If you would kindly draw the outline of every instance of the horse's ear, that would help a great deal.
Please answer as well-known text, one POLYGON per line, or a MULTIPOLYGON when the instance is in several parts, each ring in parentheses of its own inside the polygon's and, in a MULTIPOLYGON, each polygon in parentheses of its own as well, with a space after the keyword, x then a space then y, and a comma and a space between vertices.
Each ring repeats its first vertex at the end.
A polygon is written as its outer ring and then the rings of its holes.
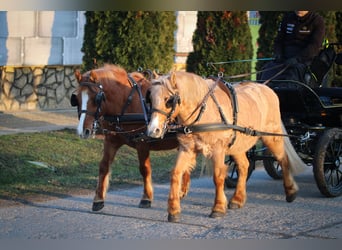
POLYGON ((89 78, 91 82, 96 82, 97 78, 96 74, 93 69, 92 71, 91 69, 90 74, 90 78, 89 78))
POLYGON ((177 89, 176 75, 175 71, 172 71, 170 77, 170 81, 172 88, 177 89))
POLYGON ((79 84, 80 82, 82 78, 82 77, 81 73, 79 69, 76 69, 74 73, 75 75, 75 77, 78 82, 79 84))
POLYGON ((155 70, 154 69, 152 73, 153 75, 153 79, 157 79, 159 76, 155 70))

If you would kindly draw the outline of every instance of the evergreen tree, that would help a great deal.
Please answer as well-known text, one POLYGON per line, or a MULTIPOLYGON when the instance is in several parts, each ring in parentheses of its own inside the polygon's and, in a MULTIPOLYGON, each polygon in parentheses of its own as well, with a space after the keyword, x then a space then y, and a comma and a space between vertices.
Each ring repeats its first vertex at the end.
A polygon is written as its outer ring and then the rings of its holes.
POLYGON ((174 33, 176 29, 176 17, 174 12, 140 11, 95 11, 91 20, 86 25, 85 32, 96 28, 97 32, 85 35, 83 47, 84 51, 93 45, 93 51, 85 54, 83 60, 85 65, 85 69, 91 68, 90 62, 91 58, 96 58, 98 64, 101 65, 105 63, 112 63, 120 65, 128 71, 134 71, 140 68, 157 70, 161 72, 167 72, 172 68, 174 55, 174 33), (93 28, 87 28, 88 25, 93 28), (95 38, 95 44, 92 43, 95 38))
MULTIPOLYGON (((325 38, 330 42, 328 43, 333 43, 337 42, 336 31, 336 16, 334 11, 320 11, 319 14, 323 17, 325 24, 325 38)), ((338 69, 336 68, 335 64, 329 72, 327 83, 329 85, 327 86, 336 85, 335 81, 337 81, 333 78, 338 78, 336 70, 338 69)), ((335 49, 337 48, 336 46, 335 49)))
MULTIPOLYGON (((342 53, 342 11, 336 11, 335 16, 336 14, 336 21, 335 30, 336 38, 336 42, 339 42, 341 45, 335 48, 338 53, 342 53)), ((338 65, 334 66, 336 67, 335 77, 332 84, 335 86, 337 86, 342 87, 342 65, 338 65)))
POLYGON ((336 22, 335 31, 337 39, 337 43, 338 42, 342 43, 342 11, 336 11, 335 15, 336 17, 336 22))
POLYGON ((96 35, 98 26, 97 22, 95 18, 95 13, 88 10, 85 14, 86 20, 86 24, 84 30, 84 42, 82 47, 81 50, 84 54, 83 57, 83 66, 81 66, 87 70, 88 70, 96 67, 95 62, 96 64, 96 58, 98 58, 95 47, 96 41, 96 35))
MULTIPOLYGON (((273 43, 275 38, 277 34, 280 23, 284 12, 274 11, 259 11, 260 18, 259 21, 260 25, 259 32, 259 36, 257 40, 258 47, 257 52, 257 58, 274 58, 273 43)), ((256 70, 259 71, 263 68, 262 67, 269 61, 261 60, 256 63, 256 70)))
POLYGON ((226 62, 234 60, 251 59, 253 52, 251 34, 248 23, 247 13, 244 11, 238 11, 234 12, 228 11, 215 11, 211 12, 203 11, 199 11, 197 15, 197 22, 195 31, 192 39, 194 51, 189 54, 187 61, 187 71, 196 73, 203 76, 216 75, 220 72, 223 72, 225 76, 232 76, 238 74, 247 73, 251 73, 251 62, 243 62, 214 65, 207 65, 211 62, 226 62))

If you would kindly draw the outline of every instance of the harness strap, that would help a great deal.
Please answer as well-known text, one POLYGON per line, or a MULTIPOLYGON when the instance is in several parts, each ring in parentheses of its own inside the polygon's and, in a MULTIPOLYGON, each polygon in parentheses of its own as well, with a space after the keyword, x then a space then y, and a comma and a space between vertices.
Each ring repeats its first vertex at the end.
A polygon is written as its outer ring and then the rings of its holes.
MULTIPOLYGON (((268 79, 262 84, 267 84, 274 79, 280 75, 286 70, 288 69, 290 65, 285 65, 285 67, 281 70, 276 74, 269 79, 268 79)), ((272 70, 272 69, 282 66, 284 66, 284 64, 280 64, 282 65, 277 65, 269 69, 265 69, 264 71, 272 70)))
POLYGON ((145 121, 146 126, 149 122, 147 114, 147 106, 140 87, 136 82, 131 75, 132 74, 128 74, 128 78, 130 83, 137 89, 139 96, 139 97, 143 111, 144 116, 145 120, 145 121))
POLYGON ((196 107, 196 109, 188 116, 187 120, 194 115, 197 110, 200 109, 199 113, 195 120, 191 123, 193 124, 199 121, 206 107, 206 101, 207 101, 209 97, 213 95, 214 90, 218 84, 219 80, 220 79, 212 79, 215 80, 215 81, 213 85, 209 90, 205 96, 204 97, 200 105, 196 107))
POLYGON ((260 131, 253 129, 236 125, 231 124, 215 123, 213 124, 201 124, 189 126, 186 126, 180 127, 176 129, 177 132, 181 132, 185 134, 189 134, 195 132, 205 132, 218 131, 223 130, 232 129, 251 136, 284 136, 291 137, 291 135, 285 134, 281 134, 268 132, 260 131))

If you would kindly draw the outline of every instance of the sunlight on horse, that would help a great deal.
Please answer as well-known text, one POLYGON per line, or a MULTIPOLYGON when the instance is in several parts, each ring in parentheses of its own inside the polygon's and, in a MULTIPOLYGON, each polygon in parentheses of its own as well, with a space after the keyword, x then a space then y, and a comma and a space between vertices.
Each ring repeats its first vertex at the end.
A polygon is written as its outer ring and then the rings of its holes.
MULTIPOLYGON (((143 179, 144 190, 139 207, 149 208, 153 199, 152 172, 150 160, 150 150, 168 150, 177 148, 178 144, 176 137, 174 136, 167 137, 162 140, 152 140, 145 135, 148 118, 147 109, 144 97, 151 84, 150 80, 145 78, 142 73, 136 72, 129 74, 122 68, 114 65, 107 65, 101 68, 92 70, 83 74, 78 71, 74 72, 79 85, 71 99, 71 106, 77 106, 79 115, 79 123, 77 129, 77 133, 82 138, 87 138, 100 132, 104 133, 104 146, 103 155, 99 165, 99 172, 98 183, 93 203, 93 211, 101 210, 104 206, 104 202, 109 184, 110 174, 110 166, 114 160, 116 153, 121 146, 127 145, 136 149, 139 160, 139 169, 143 179)), ((182 196, 185 196, 188 191, 190 184, 190 177, 189 173, 184 173, 183 180, 182 196)))
POLYGON ((297 185, 292 176, 291 170, 299 167, 304 169, 305 166, 298 156, 293 155, 294 150, 289 153, 288 149, 293 148, 290 142, 280 135, 286 133, 281 120, 278 96, 268 87, 258 83, 245 82, 231 86, 225 84, 219 79, 205 79, 192 73, 182 72, 174 72, 168 75, 164 75, 153 81, 149 93, 152 104, 152 113, 146 134, 154 138, 159 138, 163 136, 169 122, 176 121, 185 132, 178 135, 179 145, 179 152, 172 172, 168 204, 168 221, 175 222, 180 220, 181 207, 179 193, 182 173, 191 171, 195 167, 197 154, 201 153, 206 157, 211 158, 213 167, 213 179, 215 186, 215 198, 210 217, 223 217, 226 213, 227 207, 231 209, 241 208, 245 205, 247 197, 246 192, 246 181, 249 163, 246 153, 260 138, 272 153, 281 166, 283 175, 283 182, 287 201, 291 202, 295 199, 298 189, 297 185), (225 155, 231 155, 236 162, 239 176, 235 192, 228 204, 224 189, 224 185, 228 167, 224 164, 225 155), (259 133, 257 131, 266 131, 267 135, 259 133))

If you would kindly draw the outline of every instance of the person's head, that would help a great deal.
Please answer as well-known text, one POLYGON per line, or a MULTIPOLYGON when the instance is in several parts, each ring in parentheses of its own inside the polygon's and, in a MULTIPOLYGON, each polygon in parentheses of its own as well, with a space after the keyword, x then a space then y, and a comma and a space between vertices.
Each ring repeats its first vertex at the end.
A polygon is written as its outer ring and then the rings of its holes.
POLYGON ((295 12, 298 17, 302 17, 306 15, 309 11, 295 11, 295 12))

